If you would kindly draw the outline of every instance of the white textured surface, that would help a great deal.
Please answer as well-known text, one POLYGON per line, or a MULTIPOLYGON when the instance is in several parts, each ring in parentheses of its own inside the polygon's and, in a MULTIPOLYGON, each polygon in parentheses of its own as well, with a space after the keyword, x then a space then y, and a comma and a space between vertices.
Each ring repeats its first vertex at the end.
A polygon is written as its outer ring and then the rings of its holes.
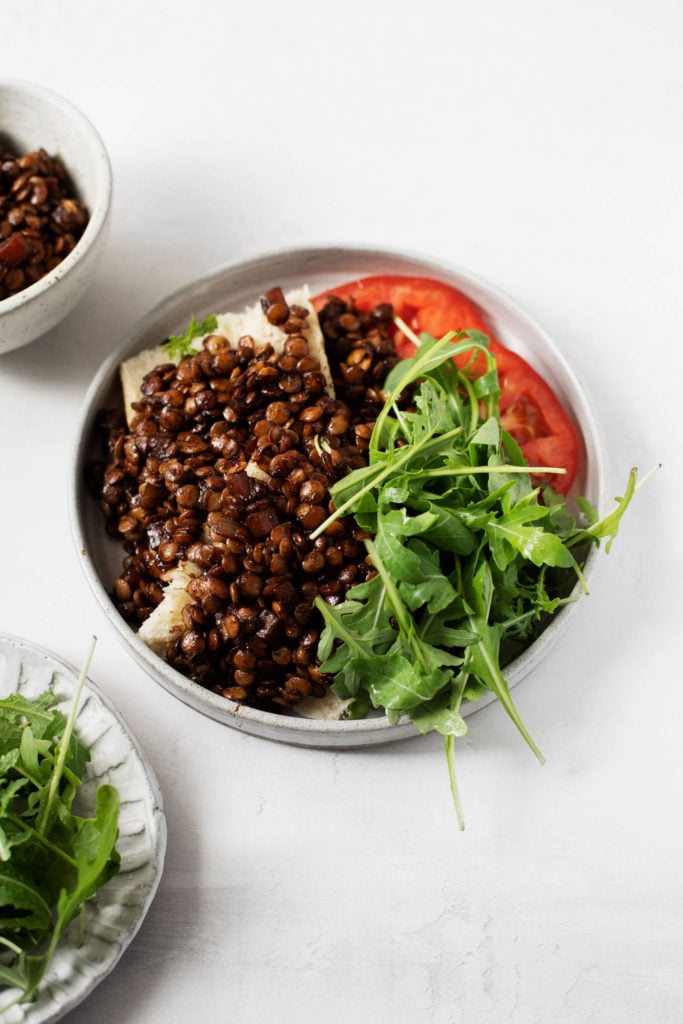
POLYGON ((51 336, 0 359, 3 563, 0 626, 81 661, 91 631, 100 637, 92 673, 124 713, 157 770, 170 829, 166 868, 157 897, 134 943, 112 973, 68 1019, 69 1024, 218 1021, 428 1024, 679 1024, 683 1002, 682 761, 680 737, 683 697, 677 660, 681 605, 680 349, 683 320, 680 240, 683 235, 683 10, 675 0, 606 0, 562 6, 537 0, 421 3, 194 3, 87 5, 71 0, 25 0, 2 18, 3 74, 34 77, 72 99, 98 126, 113 161, 115 197, 110 241, 88 295, 51 336), (641 492, 573 625, 543 666, 516 688, 516 703, 548 761, 540 769, 496 705, 474 716, 457 758, 468 831, 457 834, 438 737, 420 738, 372 751, 322 752, 272 744, 201 717, 153 684, 126 655, 88 590, 70 541, 65 492, 72 431, 87 384, 106 354, 139 316, 167 294, 220 263, 288 246, 356 241, 435 254, 492 280, 535 316, 567 355, 598 408, 606 437, 611 494, 621 493, 630 464, 665 467, 641 492))

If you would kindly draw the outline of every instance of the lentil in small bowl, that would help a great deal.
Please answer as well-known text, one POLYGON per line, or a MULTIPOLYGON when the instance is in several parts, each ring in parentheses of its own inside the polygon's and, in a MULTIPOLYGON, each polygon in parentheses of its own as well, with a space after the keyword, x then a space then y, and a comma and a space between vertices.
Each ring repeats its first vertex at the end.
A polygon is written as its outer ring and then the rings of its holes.
MULTIPOLYGON (((212 486, 213 469, 195 431, 187 466, 161 456, 178 504, 172 523, 154 545, 160 557, 175 558, 177 546, 184 544, 193 563, 205 570, 199 580, 186 582, 188 590, 197 589, 199 612, 190 611, 183 640, 171 662, 141 636, 138 627, 163 596, 154 578, 142 579, 135 542, 137 512, 123 518, 123 536, 130 527, 125 553, 120 532, 106 530, 105 515, 118 516, 122 476, 133 471, 137 455, 127 464, 125 431, 120 425, 124 405, 119 378, 119 365, 184 330, 190 320, 242 309, 270 293, 264 308, 273 308, 275 285, 286 291, 306 284, 314 295, 350 279, 379 274, 409 274, 441 280, 462 290, 483 309, 497 338, 534 364, 560 396, 578 431, 582 449, 582 466, 574 488, 599 508, 604 504, 602 448, 595 419, 579 382, 550 340, 534 322, 496 289, 453 266, 418 256, 366 248, 313 248, 279 253, 223 267, 165 300, 140 322, 100 369, 88 392, 80 421, 73 469, 71 515, 76 544, 88 580, 99 603, 133 657, 154 680, 190 706, 226 724, 266 738, 316 747, 349 747, 378 744, 418 734, 409 718, 391 724, 383 714, 356 720, 298 716, 296 703, 288 704, 292 683, 282 691, 264 689, 259 707, 243 698, 256 674, 259 657, 303 666, 294 682, 316 692, 316 665, 306 647, 318 634, 308 629, 307 599, 299 605, 290 585, 292 578, 258 580, 258 547, 269 547, 269 559, 287 558, 291 535, 271 520, 264 489, 244 472, 212 486), (249 616, 248 601, 263 593, 261 618, 246 629, 256 640, 233 651, 230 685, 220 691, 203 672, 210 659, 197 658, 205 645, 233 643, 249 616), (102 458, 102 415, 105 410, 105 432, 110 453, 118 448, 119 465, 110 462, 110 476, 99 483, 99 502, 85 485, 88 468, 102 458), (235 565, 230 534, 243 529, 240 515, 255 539, 244 565, 235 565), (204 495, 204 526, 224 554, 220 564, 212 563, 211 543, 203 543, 196 523, 199 491, 204 495), (202 485, 181 483, 188 465, 199 466, 202 485), (214 605, 222 608, 214 627, 205 620, 214 605), (291 623, 282 613, 282 607, 291 611, 291 623), (238 584, 232 596, 230 577, 238 584)), ((276 369, 242 343, 233 351, 217 337, 209 354, 178 368, 169 365, 146 376, 144 389, 152 406, 162 404, 162 430, 150 419, 139 434, 155 434, 159 453, 175 423, 174 402, 191 376, 210 364, 217 368, 212 388, 219 391, 227 377, 237 375, 246 403, 259 402, 256 381, 266 382, 276 369)), ((323 549, 307 542, 299 560, 311 578, 324 579, 327 589, 318 591, 331 598, 362 579, 365 550, 349 527, 323 549), (322 550, 339 571, 316 577, 322 550)), ((326 415, 328 433, 342 435, 349 427, 347 407, 322 396, 324 381, 312 362, 298 417, 303 436, 308 422, 326 415)), ((560 609, 544 632, 504 669, 509 686, 515 685, 540 662, 569 624, 573 604, 560 609)), ((317 473, 309 480, 296 480, 299 518, 309 536, 319 526, 315 492, 325 474, 317 473)), ((212 444, 224 457, 238 436, 221 420, 212 427, 212 444)), ((280 402, 270 402, 262 418, 252 419, 254 433, 279 429, 280 402)), ((287 461, 284 491, 297 477, 296 456, 274 455, 268 465, 277 476, 276 460, 287 461)), ((198 427, 208 413, 209 397, 190 402, 198 427)), ((367 387, 359 414, 373 419, 373 387, 367 387)), ((463 708, 465 716, 495 699, 489 694, 463 708)), ((142 490, 153 504, 156 485, 148 480, 142 490)), ((295 340, 300 309, 293 305, 295 322, 290 325, 295 340)), ((591 574, 593 559, 590 553, 583 572, 591 574)), ((161 528, 152 515, 147 529, 161 528)), ((361 435, 367 424, 355 419, 361 435)), ((264 457, 268 445, 255 445, 264 457)), ((379 351, 380 363, 390 353, 379 351)), ((302 355, 290 348, 294 361, 302 355)))
POLYGON ((42 336, 68 315, 89 285, 106 240, 111 210, 112 178, 109 158, 100 136, 89 120, 70 102, 42 86, 24 81, 0 79, 0 354, 19 348, 42 336))

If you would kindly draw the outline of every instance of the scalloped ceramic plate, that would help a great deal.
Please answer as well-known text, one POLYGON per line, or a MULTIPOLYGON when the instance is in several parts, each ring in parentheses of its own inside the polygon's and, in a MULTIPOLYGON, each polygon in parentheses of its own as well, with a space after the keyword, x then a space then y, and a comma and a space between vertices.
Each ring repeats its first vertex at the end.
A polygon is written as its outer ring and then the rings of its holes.
MULTIPOLYGON (((187 704, 216 720, 259 736, 306 746, 350 747, 381 743, 417 734, 409 719, 390 725, 383 715, 351 722, 309 720, 246 708, 208 691, 180 674, 147 648, 117 612, 110 597, 112 581, 119 572, 123 556, 121 546, 106 535, 98 504, 88 496, 83 482, 84 466, 98 452, 93 427, 98 410, 122 404, 117 373, 120 361, 144 349, 158 344, 171 333, 182 333, 191 317, 242 309, 275 284, 287 289, 308 283, 312 295, 361 276, 373 274, 415 274, 440 279, 462 290, 479 305, 495 336, 527 359, 553 387, 572 417, 581 439, 585 459, 575 489, 600 509, 603 505, 603 450, 595 418, 583 388, 566 361, 539 325, 499 290, 455 266, 420 256, 361 247, 318 247, 280 252, 222 267, 170 296, 139 322, 99 370, 87 394, 78 429, 71 481, 71 522, 81 563, 95 596, 130 653, 154 680, 187 704)), ((515 685, 542 660, 570 622, 573 604, 565 605, 542 635, 505 669, 509 686, 515 685)), ((463 709, 467 716, 495 698, 490 695, 463 709)), ((590 574, 593 558, 589 556, 586 572, 590 574)))
MULTIPOLYGON (((77 735, 91 749, 91 757, 78 798, 80 806, 93 808, 97 786, 105 781, 117 787, 121 798, 118 849, 121 856, 121 870, 87 905, 83 941, 79 943, 77 921, 69 928, 58 945, 34 1003, 14 1006, 2 1016, 3 1024, 52 1024, 82 1001, 114 967, 140 927, 154 896, 162 873, 166 842, 166 827, 160 791, 154 773, 117 710, 95 684, 86 679, 76 726, 77 735)), ((25 640, 0 634, 0 697, 19 691, 30 698, 51 687, 57 695, 59 708, 67 714, 78 678, 77 670, 47 650, 25 640)), ((9 1003, 17 990, 5 989, 0 994, 0 1009, 9 1003)))

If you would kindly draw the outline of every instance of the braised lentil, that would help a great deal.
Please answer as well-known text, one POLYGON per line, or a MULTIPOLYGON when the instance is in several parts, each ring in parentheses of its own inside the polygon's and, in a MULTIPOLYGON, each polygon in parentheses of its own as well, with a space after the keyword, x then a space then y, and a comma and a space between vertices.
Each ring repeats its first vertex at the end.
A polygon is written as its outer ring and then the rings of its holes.
POLYGON ((88 223, 88 210, 76 196, 63 163, 42 149, 19 156, 0 145, 0 301, 30 286, 55 268, 72 251, 88 223))
POLYGON ((320 316, 337 397, 330 397, 318 360, 311 356, 302 332, 308 313, 304 307, 288 307, 280 289, 273 289, 262 300, 267 319, 282 326, 288 336, 282 353, 243 337, 235 349, 222 336, 208 336, 199 352, 176 365, 160 365, 145 377, 130 429, 119 411, 105 411, 98 418, 107 449, 106 461, 89 466, 89 483, 100 501, 109 533, 124 540, 125 558, 120 576, 114 582, 112 598, 123 617, 137 628, 160 602, 169 569, 185 560, 199 571, 186 588, 193 601, 182 612, 183 631, 166 645, 165 659, 194 681, 237 702, 272 711, 286 711, 308 696, 323 696, 329 683, 315 657, 322 621, 312 602, 319 593, 331 604, 343 602, 347 589, 372 574, 360 531, 352 518, 341 518, 313 542, 309 535, 333 510, 328 488, 348 470, 365 464, 368 439, 384 398, 381 383, 398 359, 389 332, 391 309, 385 306, 372 315, 361 314, 349 303, 331 297, 320 316), (249 462, 263 471, 264 480, 246 473, 249 462))

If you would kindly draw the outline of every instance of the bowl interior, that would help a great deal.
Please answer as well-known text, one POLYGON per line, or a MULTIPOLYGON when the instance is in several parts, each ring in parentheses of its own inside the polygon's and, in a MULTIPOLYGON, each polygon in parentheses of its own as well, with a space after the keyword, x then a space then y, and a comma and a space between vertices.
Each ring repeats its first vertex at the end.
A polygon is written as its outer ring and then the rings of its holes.
POLYGON ((102 143, 94 128, 83 114, 64 98, 33 84, 0 80, 0 143, 20 155, 42 148, 63 161, 77 192, 77 197, 87 204, 92 215, 100 200, 102 189, 102 143))
MULTIPOLYGON (((453 266, 416 256, 364 248, 317 248, 284 252, 221 268, 169 297, 137 324, 96 375, 86 398, 78 430, 72 482, 72 521, 76 543, 86 575, 103 609, 133 656, 154 679, 185 702, 216 719, 249 732, 294 743, 319 746, 351 746, 382 742, 416 734, 410 721, 390 727, 383 716, 358 722, 311 721, 243 708, 192 683, 150 651, 120 617, 109 595, 114 577, 121 571, 122 547, 106 535, 99 509, 82 484, 86 462, 101 455, 95 433, 95 418, 99 410, 121 406, 117 367, 124 358, 160 343, 170 333, 182 332, 192 316, 199 318, 217 312, 241 309, 275 284, 286 289, 306 283, 314 294, 359 276, 382 273, 401 273, 435 277, 459 287, 480 305, 493 331, 504 343, 524 356, 554 387, 573 419, 583 446, 582 469, 572 491, 586 496, 600 508, 604 502, 602 449, 597 424, 583 388, 556 347, 537 324, 497 289, 453 266)), ((538 640, 505 668, 508 684, 514 685, 540 661, 567 626, 572 610, 572 603, 561 610, 538 640)), ((465 709, 468 714, 489 703, 485 698, 465 709)), ((589 558, 586 570, 590 574, 593 559, 589 558)))

